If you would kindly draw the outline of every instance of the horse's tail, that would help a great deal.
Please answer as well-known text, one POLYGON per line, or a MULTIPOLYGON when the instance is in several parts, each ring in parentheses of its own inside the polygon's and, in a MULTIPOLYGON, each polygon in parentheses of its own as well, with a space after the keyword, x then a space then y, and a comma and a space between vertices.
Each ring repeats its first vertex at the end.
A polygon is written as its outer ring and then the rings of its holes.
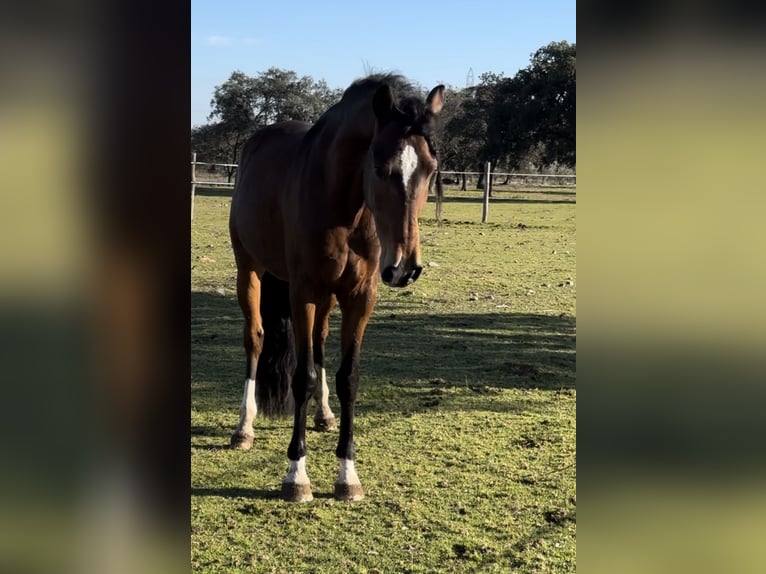
POLYGON ((279 417, 293 413, 294 403, 291 386, 292 378, 297 363, 290 311, 289 284, 267 273, 261 279, 261 300, 260 309, 265 333, 263 347, 257 366, 257 403, 259 412, 267 416, 279 417))

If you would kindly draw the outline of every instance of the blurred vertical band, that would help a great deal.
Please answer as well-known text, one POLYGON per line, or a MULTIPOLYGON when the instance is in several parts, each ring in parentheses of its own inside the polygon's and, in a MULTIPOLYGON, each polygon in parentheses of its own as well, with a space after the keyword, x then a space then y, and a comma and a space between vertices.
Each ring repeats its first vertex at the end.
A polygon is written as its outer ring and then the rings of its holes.
POLYGON ((766 556, 759 541, 765 529, 766 436, 764 370, 766 334, 766 274, 763 179, 766 76, 763 5, 740 2, 604 2, 578 1, 578 310, 578 451, 579 491, 578 566, 590 572, 760 572, 766 570, 766 556))
POLYGON ((0 21, 0 178, 0 318, 3 394, 0 404, 0 571, 188 571, 189 480, 188 455, 189 371, 188 196, 189 4, 77 0, 63 3, 31 1, 8 4, 0 21))

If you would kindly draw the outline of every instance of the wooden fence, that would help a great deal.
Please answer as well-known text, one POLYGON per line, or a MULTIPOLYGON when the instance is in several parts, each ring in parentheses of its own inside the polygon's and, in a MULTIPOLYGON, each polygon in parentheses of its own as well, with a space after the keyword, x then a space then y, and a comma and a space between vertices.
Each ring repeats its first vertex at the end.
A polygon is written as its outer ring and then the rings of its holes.
MULTIPOLYGON (((492 172, 490 162, 486 162, 484 172, 458 171, 442 171, 440 175, 473 176, 484 176, 484 187, 482 217, 482 222, 488 222, 490 196, 494 180, 501 177, 523 179, 527 182, 530 178, 539 180, 541 185, 545 185, 546 180, 565 181, 572 181, 565 185, 574 187, 576 183, 576 175, 550 174, 530 174, 507 172, 492 172)), ((234 184, 227 181, 197 180, 196 166, 208 166, 228 168, 237 168, 237 164, 227 164, 196 162, 196 151, 192 155, 191 168, 191 216, 193 220, 194 210, 194 199, 197 187, 218 187, 230 189, 234 189, 234 184)))

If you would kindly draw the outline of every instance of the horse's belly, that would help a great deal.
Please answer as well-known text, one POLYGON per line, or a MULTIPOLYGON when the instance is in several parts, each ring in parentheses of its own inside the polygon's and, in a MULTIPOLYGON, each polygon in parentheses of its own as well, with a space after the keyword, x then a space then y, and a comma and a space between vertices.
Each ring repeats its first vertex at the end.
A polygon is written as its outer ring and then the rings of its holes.
POLYGON ((273 210, 270 217, 267 210, 257 210, 255 216, 248 225, 240 225, 238 232, 239 240, 247 253, 256 265, 283 280, 288 280, 288 273, 285 256, 284 233, 282 227, 273 216, 273 210))

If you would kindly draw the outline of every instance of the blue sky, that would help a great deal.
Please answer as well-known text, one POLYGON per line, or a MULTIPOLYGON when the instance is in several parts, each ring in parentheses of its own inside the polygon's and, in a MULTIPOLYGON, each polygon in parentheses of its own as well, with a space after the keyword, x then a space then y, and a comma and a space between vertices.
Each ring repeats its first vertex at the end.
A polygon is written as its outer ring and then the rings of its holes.
POLYGON ((332 88, 344 88, 365 73, 365 66, 374 70, 399 72, 427 89, 441 83, 463 88, 470 68, 476 80, 485 72, 503 73, 510 77, 529 63, 530 53, 552 41, 576 42, 576 2, 572 0, 475 0, 471 1, 391 0, 378 1, 288 0, 193 0, 191 6, 191 125, 206 123, 214 87, 223 83, 235 69, 254 76, 272 66, 325 80, 332 88))

